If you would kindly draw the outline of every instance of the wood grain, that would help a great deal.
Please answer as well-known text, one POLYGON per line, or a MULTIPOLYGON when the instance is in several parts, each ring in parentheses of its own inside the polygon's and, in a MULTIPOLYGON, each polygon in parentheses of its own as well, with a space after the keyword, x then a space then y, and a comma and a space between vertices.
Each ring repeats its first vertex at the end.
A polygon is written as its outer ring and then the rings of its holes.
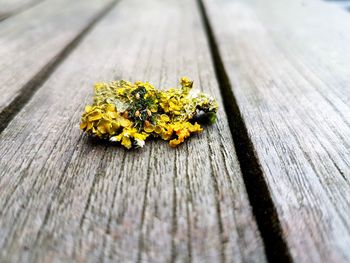
MULTIPOLYGON (((1 59, 0 70, 0 113, 19 98, 24 93, 30 93, 29 89, 33 89, 31 82, 37 84, 44 76, 40 76, 40 72, 44 72, 48 68, 60 57, 60 52, 66 48, 94 19, 109 4, 113 2, 112 0, 94 1, 96 0, 79 1, 53 0, 44 2, 27 11, 0 23, 0 55, 1 59)), ((23 96, 30 96, 26 94, 23 96)))
POLYGON ((214 72, 207 41, 195 1, 182 0, 166 1, 155 0, 147 1, 132 0, 122 2, 108 14, 60 66, 55 71, 0 135, 0 235, 1 261, 44 262, 53 260, 87 262, 103 261, 108 262, 266 262, 264 250, 250 207, 238 164, 214 72), (79 130, 78 123, 85 104, 92 100, 92 82, 115 79, 148 80, 157 86, 164 87, 174 86, 183 74, 195 80, 195 86, 211 94, 218 99, 220 106, 218 122, 176 149, 172 149, 165 143, 151 140, 143 149, 131 151, 90 140, 79 130))
POLYGON ((1 21, 10 17, 11 16, 19 13, 30 8, 43 1, 44 0, 0 0, 0 21, 1 21))
POLYGON ((350 108, 349 58, 350 54, 349 38, 350 17, 345 11, 318 1, 247 1, 205 0, 204 3, 223 63, 250 137, 254 147, 278 213, 292 258, 297 262, 350 262, 350 183, 350 128, 349 124, 350 108))

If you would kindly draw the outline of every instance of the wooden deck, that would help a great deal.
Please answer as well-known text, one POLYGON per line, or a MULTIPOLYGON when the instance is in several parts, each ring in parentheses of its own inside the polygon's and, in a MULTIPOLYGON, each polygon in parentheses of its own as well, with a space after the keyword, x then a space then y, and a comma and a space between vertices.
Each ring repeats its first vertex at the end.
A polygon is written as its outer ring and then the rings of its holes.
POLYGON ((350 12, 320 0, 273 1, 243 0, 79 0, 0 0, 0 262, 303 262, 350 262, 350 12), (194 79, 195 86, 217 98, 220 106, 217 123, 174 150, 161 141, 150 141, 143 149, 131 151, 90 140, 79 129, 79 120, 85 104, 92 100, 93 82, 117 79, 146 80, 157 86, 174 86, 182 75, 194 79))

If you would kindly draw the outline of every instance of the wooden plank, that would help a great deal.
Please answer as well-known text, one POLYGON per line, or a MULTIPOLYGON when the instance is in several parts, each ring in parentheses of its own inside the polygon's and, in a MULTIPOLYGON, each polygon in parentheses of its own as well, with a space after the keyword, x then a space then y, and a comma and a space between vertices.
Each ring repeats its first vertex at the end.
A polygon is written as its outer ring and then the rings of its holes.
POLYGON ((53 259, 66 261, 149 262, 265 262, 263 247, 246 194, 214 73, 207 41, 195 1, 182 0, 164 1, 151 1, 131 0, 122 2, 101 22, 57 69, 0 135, 0 241, 1 261, 45 262, 53 259), (172 149, 165 143, 154 141, 141 150, 127 151, 121 148, 93 142, 86 137, 78 128, 79 119, 85 104, 92 99, 92 82, 122 78, 133 80, 149 80, 157 86, 164 87, 174 85, 183 74, 195 79, 196 85, 217 98, 220 105, 218 122, 177 149, 172 149))
POLYGON ((204 4, 230 84, 257 155, 261 164, 261 168, 276 207, 286 241, 293 259, 297 262, 350 262, 350 257, 350 176, 350 128, 349 124, 350 110, 349 98, 350 50, 349 41, 350 17, 345 11, 317 1, 247 1, 205 0, 204 4))
POLYGON ((47 1, 33 8, 10 19, 3 21, 0 25, 0 55, 1 59, 0 70, 0 110, 1 130, 11 116, 21 105, 26 100, 31 96, 35 89, 55 65, 55 63, 64 57, 66 49, 69 49, 79 35, 93 23, 109 5, 113 4, 116 1, 110 0, 97 1, 93 0, 81 1, 54 0, 47 1))
POLYGON ((0 0, 0 21, 1 21, 9 17, 25 10, 39 3, 44 0, 0 0))

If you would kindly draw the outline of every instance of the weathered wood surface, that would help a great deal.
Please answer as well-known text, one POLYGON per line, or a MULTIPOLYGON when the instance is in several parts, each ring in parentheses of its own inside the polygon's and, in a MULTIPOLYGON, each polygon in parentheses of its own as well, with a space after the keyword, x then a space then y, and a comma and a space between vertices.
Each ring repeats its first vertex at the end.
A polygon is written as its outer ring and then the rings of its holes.
POLYGON ((64 50, 70 46, 82 31, 83 32, 109 5, 116 1, 110 0, 97 1, 93 0, 79 1, 55 0, 50 0, 42 3, 10 19, 0 22, 0 56, 1 60, 0 67, 0 120, 3 122, 14 108, 16 108, 21 102, 38 84, 45 76, 45 72, 55 65, 55 62, 64 56, 64 50))
POLYGON ((350 116, 350 16, 345 11, 318 1, 278 1, 204 0, 204 4, 220 54, 234 94, 261 166, 278 213, 286 241, 292 257, 297 262, 350 262, 350 128, 349 124, 350 116))
POLYGON ((1 21, 9 17, 25 10, 43 1, 44 0, 0 0, 0 21, 1 21))
POLYGON ((215 77, 207 40, 195 1, 182 0, 166 1, 155 0, 145 1, 132 0, 119 3, 87 36, 64 62, 58 67, 0 135, 0 261, 47 262, 54 260, 86 262, 264 262, 265 258, 262 244, 248 201, 215 77), (220 109, 218 122, 177 149, 170 149, 166 143, 152 141, 141 150, 131 151, 90 141, 77 127, 85 104, 92 100, 92 82, 113 79, 148 80, 157 86, 166 87, 174 85, 183 74, 195 79, 195 85, 218 98, 220 109))

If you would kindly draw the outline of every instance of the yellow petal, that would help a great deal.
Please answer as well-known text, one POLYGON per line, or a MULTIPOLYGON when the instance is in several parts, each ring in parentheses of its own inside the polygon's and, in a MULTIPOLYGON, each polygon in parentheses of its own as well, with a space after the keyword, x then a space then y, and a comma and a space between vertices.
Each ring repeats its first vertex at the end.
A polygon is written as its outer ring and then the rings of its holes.
POLYGON ((102 119, 102 120, 99 121, 97 129, 103 134, 110 133, 111 124, 110 121, 102 119))
POLYGON ((119 114, 117 112, 113 111, 110 111, 106 113, 109 118, 111 119, 115 119, 119 117, 119 114))
POLYGON ((125 118, 122 117, 118 119, 119 122, 122 127, 127 127, 131 126, 132 122, 129 120, 125 118))
POLYGON ((111 122, 110 134, 115 134, 115 133, 120 127, 119 123, 114 121, 111 122))
POLYGON ((86 131, 88 131, 92 129, 93 127, 93 123, 92 122, 88 122, 87 124, 86 131))
POLYGON ((84 127, 85 129, 87 125, 86 122, 81 122, 80 125, 80 129, 84 130, 84 127))
POLYGON ((170 133, 163 133, 161 137, 163 140, 170 140, 171 136, 172 138, 172 133, 168 134, 170 133))
POLYGON ((157 134, 160 134, 162 131, 162 127, 161 127, 158 125, 157 125, 154 130, 157 134))
POLYGON ((151 112, 155 113, 155 112, 159 111, 158 110, 156 106, 151 106, 150 108, 151 112))
POLYGON ((106 128, 103 126, 98 126, 97 128, 100 133, 102 134, 106 134, 107 132, 106 128))
POLYGON ((115 112, 115 105, 113 104, 107 104, 106 109, 108 111, 115 112))
POLYGON ((160 117, 161 121, 165 122, 169 122, 170 120, 169 116, 165 114, 162 114, 160 117))
POLYGON ((131 141, 129 137, 123 137, 121 144, 128 149, 130 149, 132 145, 131 141))
POLYGON ((100 89, 105 88, 107 86, 106 83, 101 82, 99 83, 95 83, 94 86, 95 91, 99 90, 100 89))
POLYGON ((169 144, 171 147, 177 147, 180 143, 181 142, 175 139, 174 139, 170 141, 169 144))
POLYGON ((148 137, 148 134, 146 133, 141 133, 143 134, 139 133, 135 133, 134 136, 134 138, 141 140, 145 141, 144 140, 148 137))
POLYGON ((102 114, 101 113, 97 111, 97 112, 92 113, 88 118, 88 119, 91 123, 93 121, 100 120, 102 118, 102 114))
POLYGON ((93 107, 89 105, 88 104, 85 108, 85 112, 88 113, 91 111, 93 107))
POLYGON ((144 126, 144 131, 148 133, 152 133, 154 131, 154 127, 151 125, 149 126, 144 126))
POLYGON ((188 85, 192 85, 193 82, 187 77, 182 77, 180 80, 181 85, 188 86, 188 85))

